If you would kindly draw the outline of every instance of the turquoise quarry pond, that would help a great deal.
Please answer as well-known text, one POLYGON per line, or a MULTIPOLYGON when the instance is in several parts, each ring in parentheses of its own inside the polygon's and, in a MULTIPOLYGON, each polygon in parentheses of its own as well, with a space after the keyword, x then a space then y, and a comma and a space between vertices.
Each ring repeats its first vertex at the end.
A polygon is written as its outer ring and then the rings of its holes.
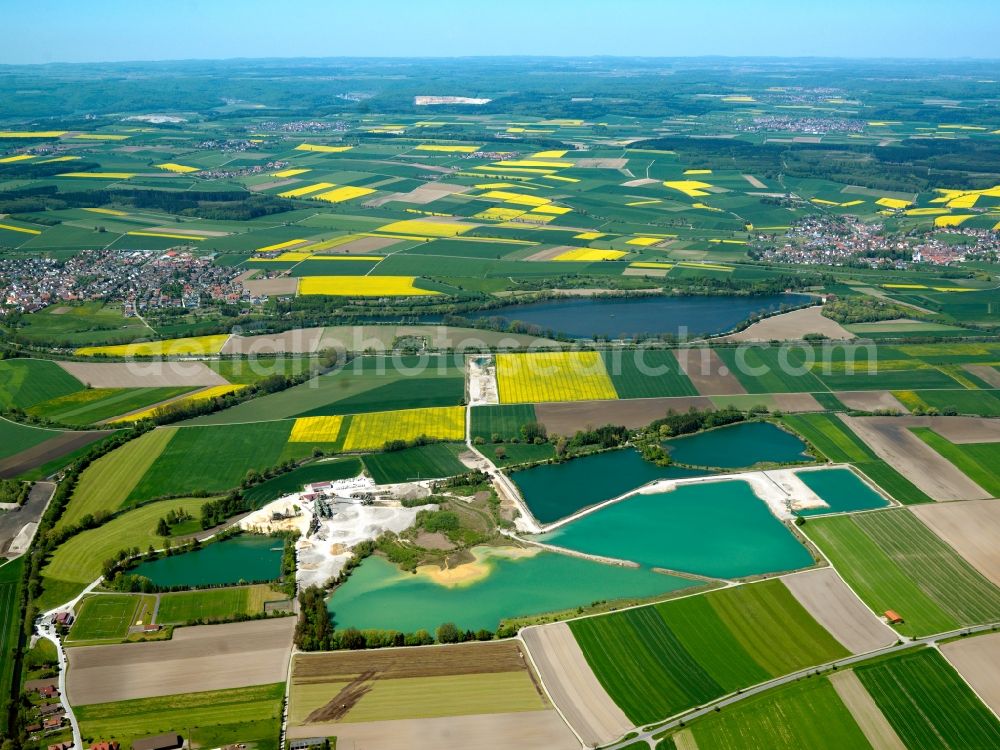
POLYGON ((240 536, 219 542, 208 544, 196 550, 142 563, 130 572, 150 579, 156 585, 164 587, 185 586, 189 587, 234 584, 244 581, 261 581, 277 579, 280 575, 283 543, 280 539, 261 536, 240 536))
POLYGON ((336 627, 391 629, 406 632, 425 629, 431 632, 442 622, 453 622, 463 629, 495 629, 501 619, 571 608, 601 600, 655 596, 689 586, 692 581, 647 570, 607 565, 561 554, 540 552, 528 557, 513 558, 488 554, 483 548, 477 548, 477 564, 487 566, 488 574, 480 580, 463 585, 445 586, 424 575, 403 572, 381 557, 368 557, 335 592, 328 602, 336 627))
POLYGON ((511 478, 519 488, 533 515, 543 524, 553 522, 586 507, 611 499, 656 479, 682 478, 706 473, 677 467, 659 467, 645 460, 633 449, 627 448, 574 459, 561 463, 544 465, 510 474, 511 478))
POLYGON ((796 436, 767 421, 740 423, 695 434, 671 439, 664 442, 664 447, 668 449, 673 460, 682 464, 728 468, 749 467, 762 462, 791 463, 812 459, 806 452, 807 445, 796 436))
POLYGON ((821 508, 799 510, 798 515, 804 516, 873 509, 887 506, 889 503, 850 470, 845 468, 798 471, 795 475, 831 507, 827 509, 821 508))
MULTIPOLYGON (((649 296, 622 298, 600 297, 562 299, 502 307, 491 310, 466 313, 465 317, 475 320, 496 317, 511 321, 515 320, 568 336, 580 338, 603 336, 614 338, 632 338, 638 335, 680 334, 685 332, 690 335, 723 333, 730 330, 754 314, 776 312, 782 305, 797 306, 806 303, 810 298, 799 293, 760 296, 649 296)), ((441 316, 421 316, 411 320, 423 323, 443 322, 441 316)), ((376 318, 370 322, 397 322, 386 318, 376 318)))
POLYGON ((548 543, 574 550, 633 561, 648 567, 659 567, 717 577, 737 577, 796 569, 810 565, 813 559, 807 550, 752 491, 748 483, 737 479, 680 486, 669 492, 635 496, 587 515, 538 538, 548 543))

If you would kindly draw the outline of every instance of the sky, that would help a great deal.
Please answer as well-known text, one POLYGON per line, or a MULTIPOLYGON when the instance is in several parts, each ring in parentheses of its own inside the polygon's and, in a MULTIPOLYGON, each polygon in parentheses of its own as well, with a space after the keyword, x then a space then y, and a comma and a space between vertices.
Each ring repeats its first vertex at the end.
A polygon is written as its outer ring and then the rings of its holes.
POLYGON ((963 0, 956 13, 937 0, 589 0, 233 0, 0 0, 4 28, 23 32, 5 34, 0 53, 1 64, 263 57, 439 57, 484 55, 619 56, 777 56, 963 58, 1000 58, 1000 0, 963 0))

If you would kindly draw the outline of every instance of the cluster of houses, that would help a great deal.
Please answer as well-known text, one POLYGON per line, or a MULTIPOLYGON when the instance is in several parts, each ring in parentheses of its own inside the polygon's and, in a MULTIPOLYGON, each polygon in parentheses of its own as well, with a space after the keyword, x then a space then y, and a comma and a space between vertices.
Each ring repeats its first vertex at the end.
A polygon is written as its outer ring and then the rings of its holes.
POLYGON ((25 728, 29 735, 35 737, 60 730, 66 722, 64 707, 61 702, 56 678, 29 681, 25 686, 25 691, 30 695, 37 696, 39 702, 34 705, 32 719, 25 728))

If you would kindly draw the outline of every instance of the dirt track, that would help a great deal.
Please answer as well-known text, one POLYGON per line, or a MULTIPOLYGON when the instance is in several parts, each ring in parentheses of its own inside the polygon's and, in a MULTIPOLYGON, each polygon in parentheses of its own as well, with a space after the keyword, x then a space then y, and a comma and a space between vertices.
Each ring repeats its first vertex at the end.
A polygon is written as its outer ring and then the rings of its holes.
POLYGON ((244 337, 238 336, 231 336, 222 349, 221 354, 240 354, 244 355, 259 354, 288 353, 311 353, 316 351, 324 329, 319 327, 304 329, 294 329, 276 334, 268 334, 244 337))
POLYGON ((338 748, 377 748, 381 750, 579 750, 579 743, 554 710, 501 714, 474 715, 428 719, 414 719, 360 723, 311 724, 299 727, 289 727, 288 738, 293 739, 329 735, 338 737, 338 748))
POLYGON ((879 456, 935 500, 966 500, 986 498, 990 495, 908 429, 913 426, 932 426, 943 435, 939 427, 944 420, 961 418, 858 417, 841 416, 845 423, 879 456))
POLYGON ((1000 713, 1000 633, 990 633, 960 640, 945 644, 940 647, 942 653, 969 683, 986 704, 996 713, 1000 713))
POLYGON ((295 617, 219 625, 178 628, 170 641, 70 648, 67 692, 72 705, 82 705, 191 692, 242 687, 280 682, 286 678, 295 617))
POLYGON ((834 673, 829 678, 838 695, 844 703, 875 750, 907 750, 905 746, 852 669, 834 673))
POLYGON ((126 362, 106 363, 62 362, 58 363, 63 369, 82 382, 94 388, 126 388, 200 386, 215 386, 229 384, 226 380, 202 362, 184 361, 155 361, 153 362, 126 362))
POLYGON ((9 478, 41 466, 109 435, 112 431, 69 431, 62 433, 53 433, 55 437, 14 455, 0 460, 0 478, 9 478))
POLYGON ((702 349, 681 349, 675 352, 679 367, 684 371, 700 394, 705 395, 740 395, 748 392, 732 373, 714 350, 704 348, 702 349))
POLYGON ((594 675, 568 626, 561 622, 542 626, 528 628, 522 632, 522 637, 537 668, 543 683, 551 699, 587 746, 607 744, 628 732, 632 727, 631 722, 607 694, 594 675))
POLYGON ((857 337, 835 321, 821 315, 822 307, 814 306, 768 317, 751 325, 742 331, 722 337, 719 340, 746 342, 781 340, 800 340, 805 335, 811 333, 823 334, 831 339, 852 339, 857 337))
POLYGON ((693 407, 701 410, 713 408, 710 400, 702 396, 569 402, 535 404, 537 421, 544 423, 550 433, 562 435, 573 435, 576 431, 607 424, 623 425, 631 429, 641 427, 662 416, 670 409, 684 413, 693 407))
POLYGON ((967 561, 994 584, 1000 585, 1000 500, 976 500, 966 502, 917 505, 912 506, 913 512, 939 536, 954 548, 967 561))
POLYGON ((909 410, 888 391, 855 391, 851 392, 843 391, 833 393, 848 409, 863 411, 873 411, 881 409, 893 409, 898 411, 902 414, 907 414, 909 410))
POLYGON ((832 568, 821 568, 781 578, 783 582, 803 607, 844 646, 854 654, 864 653, 893 644, 898 636, 871 612, 850 589, 832 568))

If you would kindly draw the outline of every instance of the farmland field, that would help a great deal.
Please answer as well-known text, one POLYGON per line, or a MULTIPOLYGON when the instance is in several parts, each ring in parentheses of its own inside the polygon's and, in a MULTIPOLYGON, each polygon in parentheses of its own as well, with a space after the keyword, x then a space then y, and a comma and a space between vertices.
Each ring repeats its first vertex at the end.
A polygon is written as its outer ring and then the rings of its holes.
POLYGON ((772 580, 612 614, 571 621, 569 625, 591 667, 604 688, 632 721, 639 724, 658 720, 740 688, 814 664, 846 656, 847 651, 808 614, 779 580, 772 580))
POLYGON ((877 663, 857 667, 854 671, 890 724, 908 748, 984 748, 1000 746, 1000 721, 979 699, 938 651, 927 648, 908 652, 877 663))
POLYGON ((803 352, 793 349, 786 353, 784 350, 760 347, 742 349, 720 349, 716 352, 728 368, 743 385, 748 393, 782 393, 821 392, 828 389, 812 373, 805 363, 803 352))
POLYGON ((960 470, 973 481, 994 497, 1000 497, 1000 443, 970 443, 958 444, 952 443, 938 434, 932 428, 912 428, 913 433, 960 470))
POLYGON ((280 601, 286 599, 288 595, 276 591, 266 584, 258 585, 234 587, 161 594, 157 618, 158 624, 181 624, 197 620, 207 621, 231 619, 241 615, 255 615, 264 611, 264 601, 280 601))
POLYGON ((207 355, 219 353, 229 336, 225 334, 208 336, 161 340, 121 345, 85 347, 78 348, 75 353, 82 356, 132 357, 139 356, 151 357, 160 356, 207 355))
MULTIPOLYGON (((0 689, 6 694, 14 675, 13 651, 16 647, 21 630, 22 616, 19 607, 19 594, 25 556, 0 565, 0 646, 2 653, 0 660, 0 689)), ((7 717, 5 713, 0 718, 0 728, 6 729, 7 717)))
POLYGON ((374 480, 380 484, 396 483, 431 478, 441 478, 461 474, 469 470, 456 456, 466 450, 465 444, 436 443, 430 445, 408 448, 403 450, 372 454, 364 457, 364 463, 374 480))
POLYGON ((920 390, 913 392, 909 391, 916 399, 916 403, 924 408, 935 408, 945 413, 953 413, 991 417, 1000 416, 1000 399, 997 391, 975 390, 920 390))
POLYGON ((434 439, 448 441, 463 440, 465 433, 465 410, 461 407, 437 407, 431 408, 369 413, 355 415, 351 418, 343 447, 345 451, 379 450, 387 441, 396 440, 411 441, 424 436, 434 439))
POLYGON ((124 744, 140 737, 173 731, 181 734, 204 747, 217 747, 236 742, 255 742, 258 750, 274 750, 277 746, 285 683, 271 685, 191 693, 108 703, 77 706, 75 710, 85 737, 113 737, 124 744))
POLYGON ((500 405, 478 406, 473 408, 471 414, 471 436, 474 439, 478 437, 490 442, 495 434, 505 441, 522 437, 520 430, 522 425, 537 421, 534 407, 530 404, 513 404, 511 405, 500 405))
POLYGON ((538 352, 527 354, 498 354, 495 359, 499 394, 501 403, 525 403, 588 400, 615 399, 618 395, 604 365, 604 361, 598 352, 567 352, 557 353, 538 352))
POLYGON ((823 413, 799 415, 787 415, 782 418, 784 423, 811 443, 827 459, 834 462, 862 462, 876 460, 875 454, 835 415, 823 413))
POLYGON ((623 399, 698 395, 698 391, 680 367, 673 353, 668 350, 646 350, 638 349, 634 351, 604 352, 604 362, 618 396, 623 399))
POLYGON ((193 389, 188 387, 155 387, 119 389, 105 388, 81 391, 37 404, 27 410, 30 414, 54 421, 72 425, 86 425, 96 423, 184 395, 193 389))
POLYGON ((175 433, 128 496, 127 501, 136 502, 166 495, 198 491, 215 492, 235 488, 251 469, 260 470, 277 464, 288 438, 292 423, 287 421, 241 425, 176 428, 175 433))
POLYGON ((6 409, 13 408, 25 409, 39 403, 84 390, 84 385, 53 362, 33 359, 12 359, 0 361, 0 408, 6 409))
POLYGON ((0 418, 0 459, 9 457, 63 434, 58 431, 24 425, 0 418))
MULTIPOLYGON (((848 709, 825 676, 808 681, 799 681, 761 694, 740 702, 718 714, 712 714, 691 723, 690 727, 672 736, 686 732, 692 734, 699 750, 743 750, 749 747, 766 747, 770 750, 799 750, 804 747, 819 750, 840 750, 870 748, 869 743, 848 709)), ((674 742, 666 741, 657 747, 687 750, 691 746, 684 743, 684 737, 678 737, 674 742)))
POLYGON ((906 509, 893 509, 844 517, 816 519, 806 524, 805 530, 855 591, 877 614, 891 609, 901 614, 905 622, 896 628, 905 635, 922 635, 954 629, 960 626, 989 621, 1000 617, 1000 590, 990 583, 906 509))
POLYGON ((932 498, 928 496, 905 477, 884 461, 878 459, 854 463, 855 467, 867 476, 893 498, 903 504, 912 504, 933 502, 932 498))
POLYGON ((114 513, 121 507, 143 475, 156 460, 173 437, 176 429, 167 427, 150 431, 103 456, 86 468, 80 478, 68 504, 57 524, 57 528, 65 528, 79 522, 85 515, 103 512, 114 513))

